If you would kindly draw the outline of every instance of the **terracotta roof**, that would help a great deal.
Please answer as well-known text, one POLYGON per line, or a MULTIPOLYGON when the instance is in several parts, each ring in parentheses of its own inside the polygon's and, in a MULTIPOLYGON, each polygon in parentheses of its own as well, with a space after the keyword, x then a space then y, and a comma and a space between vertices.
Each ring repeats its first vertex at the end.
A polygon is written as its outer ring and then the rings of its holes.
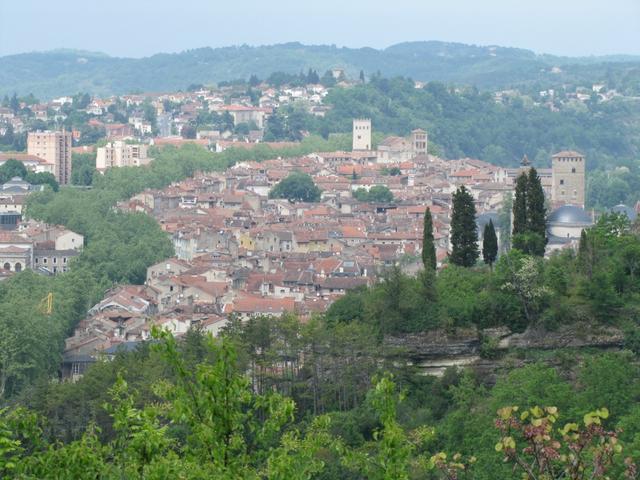
POLYGON ((293 311, 295 306, 295 302, 293 298, 276 298, 262 297, 245 295, 237 298, 233 303, 233 312, 264 314, 276 313, 280 314, 286 311, 293 311))

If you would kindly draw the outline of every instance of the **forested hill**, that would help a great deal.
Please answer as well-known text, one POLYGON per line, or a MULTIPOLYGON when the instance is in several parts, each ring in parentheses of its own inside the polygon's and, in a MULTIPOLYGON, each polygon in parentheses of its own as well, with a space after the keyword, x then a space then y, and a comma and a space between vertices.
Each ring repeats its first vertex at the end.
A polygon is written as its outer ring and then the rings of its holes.
POLYGON ((525 84, 554 84, 567 81, 603 81, 619 83, 623 89, 640 76, 640 57, 620 56, 574 58, 537 55, 531 50, 430 41, 402 43, 380 50, 369 48, 339 48, 335 46, 310 46, 294 43, 255 47, 247 46, 196 49, 174 54, 159 54, 139 59, 110 57, 103 54, 65 50, 0 57, 0 95, 33 93, 42 99, 83 91, 96 95, 122 94, 138 91, 158 91, 183 89, 194 83, 210 83, 248 77, 253 74, 263 78, 276 71, 295 73, 312 68, 321 72, 335 67, 344 68, 348 77, 357 78, 361 69, 368 75, 378 71, 385 76, 405 76, 424 81, 436 80, 451 83, 476 85, 481 88, 494 88, 525 84))

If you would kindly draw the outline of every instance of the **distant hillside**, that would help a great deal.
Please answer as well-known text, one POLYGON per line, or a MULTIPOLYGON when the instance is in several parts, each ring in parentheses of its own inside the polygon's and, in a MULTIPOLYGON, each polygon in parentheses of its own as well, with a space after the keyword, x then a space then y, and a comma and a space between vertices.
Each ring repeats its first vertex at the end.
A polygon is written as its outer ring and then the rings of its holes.
POLYGON ((67 50, 23 54, 0 57, 0 95, 33 93, 42 99, 83 91, 98 95, 120 94, 133 92, 179 90, 195 83, 209 84, 221 81, 248 77, 253 74, 263 78, 275 71, 295 73, 312 68, 321 73, 333 67, 343 67, 351 78, 356 78, 362 69, 368 74, 380 71, 383 76, 401 75, 424 81, 437 80, 451 83, 476 85, 480 88, 497 88, 525 84, 551 85, 566 81, 600 81, 613 77, 627 85, 630 74, 635 80, 640 74, 640 57, 620 56, 572 58, 541 55, 521 49, 430 41, 403 43, 380 50, 369 48, 354 49, 331 46, 310 46, 294 43, 255 47, 245 46, 195 49, 175 54, 159 54, 139 59, 117 58, 98 53, 67 50))

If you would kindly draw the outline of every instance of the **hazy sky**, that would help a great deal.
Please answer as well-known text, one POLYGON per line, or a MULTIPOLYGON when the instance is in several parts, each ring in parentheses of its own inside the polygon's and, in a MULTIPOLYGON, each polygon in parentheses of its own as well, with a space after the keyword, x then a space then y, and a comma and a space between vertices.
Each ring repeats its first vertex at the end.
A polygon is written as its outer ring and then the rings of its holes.
POLYGON ((368 46, 379 48, 403 41, 424 40, 441 40, 486 45, 490 44, 528 48, 540 53, 579 55, 623 53, 640 54, 640 0, 318 0, 314 1, 246 0, 0 0, 0 55, 58 48, 71 48, 105 52, 111 55, 140 57, 159 52, 174 52, 205 46, 215 47, 242 44, 258 45, 296 41, 307 43, 357 47, 368 46))

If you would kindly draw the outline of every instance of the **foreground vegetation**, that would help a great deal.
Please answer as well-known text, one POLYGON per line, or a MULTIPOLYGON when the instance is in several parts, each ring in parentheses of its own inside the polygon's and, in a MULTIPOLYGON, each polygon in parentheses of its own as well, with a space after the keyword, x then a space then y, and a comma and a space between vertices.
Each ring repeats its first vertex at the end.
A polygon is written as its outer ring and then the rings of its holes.
POLYGON ((292 318, 278 320, 263 318, 229 331, 220 341, 193 330, 178 344, 168 333, 156 332, 156 342, 94 366, 80 382, 73 384, 42 383, 24 396, 21 408, 0 413, 0 472, 5 478, 110 479, 189 479, 220 478, 311 479, 450 479, 505 480, 514 478, 543 479, 575 479, 636 478, 635 463, 640 455, 640 412, 635 401, 640 393, 639 369, 631 353, 566 356, 561 367, 551 367, 539 362, 504 375, 490 391, 471 374, 449 369, 441 379, 417 376, 408 365, 386 366, 395 373, 382 373, 370 347, 368 352, 337 348, 331 338, 354 342, 339 327, 303 326, 292 318), (329 394, 323 408, 315 412, 310 398, 318 388, 329 394), (302 351, 300 342, 311 342, 314 349, 302 351), (343 393, 358 400, 345 406, 343 393), (325 328, 331 337, 317 335, 325 328))

